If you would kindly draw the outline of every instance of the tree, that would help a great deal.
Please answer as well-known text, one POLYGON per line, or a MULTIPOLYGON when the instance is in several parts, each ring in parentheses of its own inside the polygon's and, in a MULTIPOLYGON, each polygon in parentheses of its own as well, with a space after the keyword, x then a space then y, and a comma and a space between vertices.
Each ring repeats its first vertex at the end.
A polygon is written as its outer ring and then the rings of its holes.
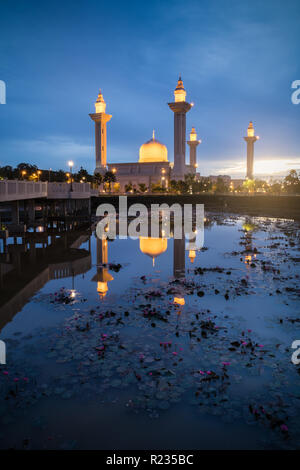
POLYGON ((195 182, 196 175, 192 173, 191 173, 184 175, 184 180, 189 189, 193 192, 193 186, 195 182))
POLYGON ((94 179, 95 183, 99 186, 99 189, 101 189, 101 185, 104 181, 104 178, 102 174, 98 172, 94 174, 94 179))
POLYGON ((148 188, 147 188, 146 184, 142 183, 141 183, 138 185, 139 187, 140 192, 144 193, 146 192, 148 188))
POLYGON ((112 183, 116 182, 116 178, 115 174, 111 171, 107 171, 104 176, 104 177, 103 181, 109 185, 109 190, 111 193, 111 183, 112 183))
POLYGON ((78 182, 92 182, 93 177, 89 174, 87 170, 86 170, 81 166, 79 171, 78 172, 74 174, 74 180, 78 182))
POLYGON ((7 165, 3 167, 0 167, 0 177, 3 179, 14 179, 15 175, 15 172, 12 166, 8 165, 7 165))
POLYGON ((296 170, 292 169, 294 170, 290 170, 289 174, 285 177, 284 182, 284 187, 285 191, 291 194, 293 194, 300 193, 300 179, 298 175, 296 170))
POLYGON ((131 182, 130 182, 126 184, 125 187, 125 192, 132 192, 133 190, 133 186, 131 182))
POLYGON ((229 187, 229 186, 224 180, 222 177, 218 177, 217 180, 215 187, 215 192, 218 193, 228 193, 230 188, 229 187))
POLYGON ((154 192, 163 192, 165 191, 165 187, 164 189, 160 184, 161 183, 152 183, 151 187, 151 191, 154 192))
POLYGON ((243 189, 247 191, 248 193, 253 192, 254 192, 255 188, 255 181, 250 179, 247 179, 247 180, 243 182, 243 189))

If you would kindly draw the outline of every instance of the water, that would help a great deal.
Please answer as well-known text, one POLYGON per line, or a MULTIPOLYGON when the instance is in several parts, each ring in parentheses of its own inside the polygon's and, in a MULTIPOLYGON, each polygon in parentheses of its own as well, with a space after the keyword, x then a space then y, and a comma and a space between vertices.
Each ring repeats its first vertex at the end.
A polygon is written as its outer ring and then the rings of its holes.
POLYGON ((206 214, 204 248, 196 253, 185 251, 181 240, 129 240, 100 241, 91 230, 79 231, 30 233, 24 241, 10 239, 1 259, 0 339, 5 341, 7 348, 7 364, 0 366, 0 448, 149 449, 258 449, 299 448, 299 367, 291 362, 293 340, 299 339, 300 274, 299 227, 294 221, 206 214))

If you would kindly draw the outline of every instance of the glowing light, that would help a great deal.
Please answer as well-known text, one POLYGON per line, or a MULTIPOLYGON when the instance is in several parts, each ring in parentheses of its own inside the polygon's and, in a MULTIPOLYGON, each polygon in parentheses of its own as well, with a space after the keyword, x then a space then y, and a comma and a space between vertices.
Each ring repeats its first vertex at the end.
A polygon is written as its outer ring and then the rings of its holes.
POLYGON ((255 132, 252 121, 250 121, 247 131, 248 138, 249 137, 254 137, 255 133, 255 132))
POLYGON ((191 250, 190 249, 189 254, 188 256, 191 262, 192 263, 193 263, 196 257, 196 252, 195 250, 191 250))
POLYGON ((68 165, 71 169, 74 165, 74 162, 70 160, 69 162, 68 160, 68 165))
POLYGON ((107 282, 103 282, 99 281, 97 283, 97 292, 99 293, 100 297, 104 297, 106 294, 108 290, 108 286, 107 282))
POLYGON ((197 134, 194 127, 192 127, 192 129, 190 133, 190 141, 196 141, 197 139, 197 134))
POLYGON ((251 262, 252 260, 252 256, 250 255, 246 255, 245 258, 245 264, 247 264, 251 262))
POLYGON ((177 304, 183 306, 185 305, 185 299, 182 297, 174 297, 174 304, 177 304))
POLYGON ((158 162, 168 162, 168 154, 167 147, 163 144, 154 138, 148 141, 140 147, 139 154, 139 163, 158 162))
POLYGON ((185 102, 186 96, 186 92, 184 88, 183 83, 181 79, 181 77, 180 76, 176 87, 174 93, 175 102, 185 102))
POLYGON ((106 108, 106 104, 103 97, 101 90, 99 90, 99 93, 97 99, 95 103, 95 110, 97 114, 100 113, 105 113, 106 108))

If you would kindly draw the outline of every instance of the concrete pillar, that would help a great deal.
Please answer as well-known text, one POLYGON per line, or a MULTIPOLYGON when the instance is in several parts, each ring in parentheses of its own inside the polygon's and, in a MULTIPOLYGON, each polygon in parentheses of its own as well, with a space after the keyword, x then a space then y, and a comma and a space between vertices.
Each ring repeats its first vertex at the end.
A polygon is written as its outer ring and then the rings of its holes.
POLYGON ((11 203, 11 215, 12 223, 18 225, 19 225, 20 222, 19 217, 19 201, 14 201, 12 202, 11 203))
POLYGON ((27 219, 29 223, 33 223, 35 220, 35 200, 33 199, 31 199, 26 201, 26 211, 27 219))

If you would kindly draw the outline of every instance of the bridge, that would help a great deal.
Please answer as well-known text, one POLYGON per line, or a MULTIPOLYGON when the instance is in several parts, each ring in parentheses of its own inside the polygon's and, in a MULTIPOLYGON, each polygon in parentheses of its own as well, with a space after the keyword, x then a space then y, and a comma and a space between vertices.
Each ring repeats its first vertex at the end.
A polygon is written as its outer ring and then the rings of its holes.
POLYGON ((17 226, 20 224, 20 206, 27 221, 32 223, 35 219, 36 200, 41 207, 44 215, 54 214, 57 216, 64 217, 69 214, 73 216, 81 212, 86 215, 90 215, 90 197, 99 195, 99 190, 92 188, 90 183, 81 183, 73 182, 72 185, 70 183, 48 182, 40 182, 9 180, 2 180, 0 183, 0 217, 8 208, 11 215, 11 222, 17 226))
POLYGON ((72 189, 70 183, 44 182, 18 181, 19 180, 4 180, 0 182, 0 202, 22 201, 23 200, 44 198, 51 199, 87 199, 93 196, 98 196, 98 190, 92 189, 90 183, 80 183, 72 182, 72 189))

